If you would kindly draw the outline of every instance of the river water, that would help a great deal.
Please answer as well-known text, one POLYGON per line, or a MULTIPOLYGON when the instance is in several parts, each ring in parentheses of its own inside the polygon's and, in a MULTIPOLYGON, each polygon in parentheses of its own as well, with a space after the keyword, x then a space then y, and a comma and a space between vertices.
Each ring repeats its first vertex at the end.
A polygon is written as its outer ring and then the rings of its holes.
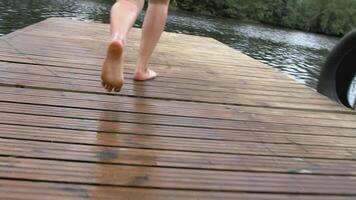
MULTIPOLYGON (((339 38, 274 27, 258 24, 240 22, 236 20, 208 17, 179 12, 170 12, 166 30, 172 32, 208 36, 212 37, 257 59, 288 74, 295 79, 300 82, 314 88, 316 87, 320 69, 328 53, 337 42, 339 38)), ((80 20, 102 22, 108 23, 109 19, 109 11, 111 6, 114 1, 110 0, 7 0, 0 0, 0 35, 2 35, 53 16, 58 17, 66 17, 80 20)), ((144 17, 142 13, 134 26, 139 27, 142 23, 144 17)))

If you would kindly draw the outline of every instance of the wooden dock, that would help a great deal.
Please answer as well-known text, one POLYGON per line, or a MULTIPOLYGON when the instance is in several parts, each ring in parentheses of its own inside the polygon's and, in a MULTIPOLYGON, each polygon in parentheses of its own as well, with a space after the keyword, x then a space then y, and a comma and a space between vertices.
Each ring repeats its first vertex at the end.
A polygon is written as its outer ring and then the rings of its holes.
POLYGON ((101 87, 99 73, 109 36, 107 24, 90 23, 58 18, 52 18, 1 37, 0 42, 0 200, 29 199, 33 200, 46 199, 105 199, 126 200, 130 199, 149 200, 201 199, 316 200, 356 200, 356 113, 331 101, 309 88, 298 83, 287 76, 211 38, 169 33, 164 34, 152 60, 152 66, 161 75, 156 80, 147 82, 133 82, 132 78, 140 37, 140 29, 132 29, 126 52, 126 84, 119 95, 109 94, 101 87))

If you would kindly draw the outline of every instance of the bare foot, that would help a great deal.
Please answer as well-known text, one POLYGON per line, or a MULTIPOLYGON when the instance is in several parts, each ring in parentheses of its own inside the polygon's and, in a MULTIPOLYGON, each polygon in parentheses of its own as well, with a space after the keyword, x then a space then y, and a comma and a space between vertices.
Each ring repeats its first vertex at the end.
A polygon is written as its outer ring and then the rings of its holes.
POLYGON ((124 83, 123 70, 123 50, 124 44, 122 40, 113 40, 109 45, 106 57, 102 66, 101 78, 103 87, 109 92, 113 90, 116 92, 120 92, 121 89, 124 83))
POLYGON ((151 80, 157 77, 157 73, 154 71, 150 69, 145 70, 147 71, 137 71, 137 69, 133 78, 136 81, 144 81, 151 80))

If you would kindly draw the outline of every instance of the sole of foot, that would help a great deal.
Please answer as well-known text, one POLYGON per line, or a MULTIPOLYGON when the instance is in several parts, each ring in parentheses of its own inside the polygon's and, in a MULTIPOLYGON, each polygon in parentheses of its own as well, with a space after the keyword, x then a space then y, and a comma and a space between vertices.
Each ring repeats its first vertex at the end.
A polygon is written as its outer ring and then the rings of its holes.
POLYGON ((154 71, 150 69, 148 69, 144 72, 140 72, 136 71, 134 77, 132 78, 136 81, 146 81, 155 79, 157 77, 157 73, 154 71))
POLYGON ((107 53, 106 57, 102 66, 101 79, 103 87, 109 92, 115 91, 116 92, 120 92, 124 83, 123 70, 123 51, 124 45, 123 41, 117 40, 113 40, 109 45, 107 51, 107 53))

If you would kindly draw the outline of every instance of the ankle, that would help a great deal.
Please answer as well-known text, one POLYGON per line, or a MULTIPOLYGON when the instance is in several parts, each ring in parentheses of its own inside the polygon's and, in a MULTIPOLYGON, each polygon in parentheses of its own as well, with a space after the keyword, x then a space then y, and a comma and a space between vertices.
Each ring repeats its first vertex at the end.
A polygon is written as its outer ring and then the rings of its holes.
POLYGON ((144 74, 148 72, 148 68, 146 67, 137 67, 135 71, 135 74, 144 74))

